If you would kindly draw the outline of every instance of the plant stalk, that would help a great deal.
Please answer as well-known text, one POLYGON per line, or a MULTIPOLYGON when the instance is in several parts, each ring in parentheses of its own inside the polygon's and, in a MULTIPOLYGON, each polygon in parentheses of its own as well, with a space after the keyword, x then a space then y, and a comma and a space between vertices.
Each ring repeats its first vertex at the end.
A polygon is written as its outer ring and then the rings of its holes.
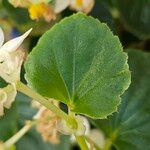
POLYGON ((27 121, 25 126, 14 135, 4 143, 4 148, 7 149, 11 147, 13 145, 27 132, 31 129, 31 127, 35 125, 36 123, 36 121, 27 121))
POLYGON ((112 142, 111 139, 106 139, 106 141, 102 150, 110 150, 111 146, 112 146, 112 142))
POLYGON ((78 143, 81 149, 82 150, 89 150, 89 148, 88 147, 85 139, 84 136, 75 136, 78 143))
POLYGON ((61 118, 65 120, 69 126, 70 128, 77 129, 77 124, 76 120, 72 117, 71 117, 64 112, 53 104, 46 99, 42 96, 31 89, 20 81, 19 80, 16 84, 17 90, 25 94, 33 99, 37 101, 42 105, 49 109, 61 118))

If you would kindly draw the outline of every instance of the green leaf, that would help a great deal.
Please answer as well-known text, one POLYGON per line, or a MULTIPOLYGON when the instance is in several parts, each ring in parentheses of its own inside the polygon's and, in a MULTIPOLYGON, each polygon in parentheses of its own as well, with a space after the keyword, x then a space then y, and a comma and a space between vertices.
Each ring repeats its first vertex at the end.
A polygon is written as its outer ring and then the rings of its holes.
POLYGON ((56 25, 49 31, 43 35, 37 45, 30 54, 25 64, 26 76, 28 83, 32 88, 45 97, 52 97, 58 100, 67 104, 70 108, 73 111, 80 114, 84 114, 96 118, 103 118, 117 110, 117 107, 120 102, 120 95, 126 90, 129 85, 130 81, 130 72, 128 68, 127 61, 127 55, 123 51, 119 40, 117 36, 114 36, 106 24, 102 23, 95 19, 87 16, 81 13, 78 13, 74 15, 65 19, 56 25))
POLYGON ((24 24, 27 23, 30 19, 28 13, 28 11, 26 9, 22 8, 16 8, 11 5, 8 1, 9 0, 2 0, 3 7, 5 7, 6 11, 7 9, 9 20, 11 17, 13 22, 14 20, 16 23, 22 25, 20 24, 24 24))
MULTIPOLYGON (((18 130, 17 123, 15 120, 17 120, 18 115, 17 112, 17 107, 15 103, 14 103, 11 108, 12 109, 5 109, 5 115, 0 117, 0 141, 4 141, 6 140, 14 134, 16 134, 14 133, 18 130)), ((0 76, 0 88, 2 88, 8 85, 0 76)))
MULTIPOLYGON (((31 120, 33 115, 35 114, 37 110, 32 109, 30 103, 31 99, 24 95, 20 93, 18 93, 18 94, 15 101, 9 110, 5 109, 5 113, 3 117, 0 117, 0 141, 5 141, 9 139, 12 136, 19 130, 19 125, 21 128, 24 124, 26 120, 31 120)), ((5 83, 6 84, 3 79, 0 78, 0 87, 4 87, 5 83)))
POLYGON ((20 116, 20 120, 19 118, 18 123, 20 126, 23 126, 26 120, 32 120, 33 116, 37 113, 37 109, 33 108, 32 107, 31 105, 32 99, 21 93, 18 93, 16 100, 17 102, 18 108, 17 106, 18 112, 18 116, 20 116))
POLYGON ((6 80, 3 80, 0 76, 0 88, 2 88, 8 85, 5 81, 6 80))
POLYGON ((11 108, 12 109, 6 110, 5 111, 5 115, 2 117, 0 117, 0 141, 4 141, 8 139, 10 137, 15 134, 18 129, 16 120, 18 119, 17 116, 18 118, 16 104, 13 104, 11 108))
POLYGON ((112 143, 116 148, 118 150, 150 150, 150 144, 149 146, 150 136, 150 108, 149 110, 150 104, 150 79, 149 81, 150 73, 150 53, 146 53, 131 49, 129 51, 128 49, 129 55, 129 63, 132 74, 132 83, 130 87, 123 97, 121 106, 119 108, 119 112, 112 116, 107 120, 104 120, 94 121, 94 123, 97 127, 102 129, 105 133, 108 139, 109 137, 112 142, 114 143, 112 143))
POLYGON ((53 145, 53 144, 46 142, 44 142, 40 135, 40 134, 37 133, 36 130, 32 129, 34 130, 32 130, 25 135, 17 144, 16 148, 19 150, 62 150, 60 149, 65 150, 69 150, 70 148, 70 143, 69 136, 63 136, 62 135, 60 144, 53 145))
POLYGON ((127 29, 138 37, 144 39, 150 39, 150 6, 150 1, 148 0, 121 0, 123 1, 117 0, 118 9, 120 13, 120 19, 122 20, 123 24, 127 29))

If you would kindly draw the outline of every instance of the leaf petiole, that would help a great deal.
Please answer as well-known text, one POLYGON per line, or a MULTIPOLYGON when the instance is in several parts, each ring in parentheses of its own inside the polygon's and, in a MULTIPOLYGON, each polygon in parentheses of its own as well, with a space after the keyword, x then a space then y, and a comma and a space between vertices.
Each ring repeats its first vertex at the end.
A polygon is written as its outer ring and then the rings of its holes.
MULTIPOLYGON (((74 119, 74 115, 67 114, 57 107, 42 96, 34 91, 24 84, 22 82, 18 81, 16 84, 17 90, 25 94, 33 99, 34 99, 44 106, 52 111, 57 114, 57 115, 65 120, 71 129, 72 128, 77 129, 77 125, 78 127, 76 120, 74 119)), ((77 141, 79 144, 82 150, 88 150, 88 147, 84 137, 82 136, 76 136, 77 141)))
POLYGON ((89 150, 89 148, 88 147, 85 139, 84 136, 75 136, 78 143, 81 149, 82 150, 89 150))
POLYGON ((25 94, 33 99, 37 101, 44 106, 49 109, 61 118, 65 120, 69 126, 70 128, 77 129, 77 123, 75 119, 73 119, 75 118, 68 115, 60 109, 46 99, 42 96, 34 91, 26 85, 24 84, 20 81, 19 80, 16 84, 17 90, 25 94))

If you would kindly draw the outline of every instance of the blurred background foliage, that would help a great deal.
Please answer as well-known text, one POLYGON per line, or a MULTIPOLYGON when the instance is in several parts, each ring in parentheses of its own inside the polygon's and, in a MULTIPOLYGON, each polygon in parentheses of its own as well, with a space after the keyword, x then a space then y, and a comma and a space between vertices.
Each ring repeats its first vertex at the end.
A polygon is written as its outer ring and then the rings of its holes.
MULTIPOLYGON (((105 22, 114 32, 116 34, 119 36, 123 44, 123 46, 127 47, 131 47, 145 49, 149 49, 150 29, 149 27, 150 23, 150 1, 148 0, 95 0, 95 4, 93 10, 88 14, 98 18, 101 22, 105 22)), ((39 36, 45 32, 45 31, 51 27, 57 22, 66 16, 68 16, 76 12, 74 11, 73 11, 68 8, 63 11, 58 15, 57 14, 57 19, 53 21, 47 22, 42 19, 38 21, 31 20, 29 16, 28 12, 26 8, 16 8, 11 5, 8 1, 9 0, 1 0, 0 3, 0 9, 1 7, 0 14, 1 26, 7 29, 16 28, 21 32, 25 32, 27 29, 32 27, 34 29, 32 33, 32 39, 35 35, 35 37, 39 36)))
MULTIPOLYGON (((150 140, 150 114, 149 110, 150 102, 150 79, 149 81, 150 73, 150 24, 150 0, 96 0, 92 11, 88 14, 107 24, 110 28, 120 39, 124 49, 128 48, 127 52, 129 53, 129 63, 132 74, 132 83, 128 91, 124 94, 121 106, 120 105, 118 113, 110 116, 108 120, 90 120, 92 129, 96 127, 104 131, 107 140, 111 139, 113 143, 111 149, 124 150, 149 150, 150 148, 149 144, 150 140)), ((6 0, 0 0, 0 27, 2 27, 6 35, 7 39, 14 38, 32 27, 33 31, 30 36, 26 41, 24 47, 30 52, 35 45, 42 34, 56 23, 65 17, 76 13, 68 8, 58 14, 55 20, 48 22, 42 19, 38 21, 31 20, 28 13, 27 9, 23 8, 15 8, 6 0)), ((37 110, 30 107, 30 99, 23 94, 19 93, 12 108, 8 110, 6 110, 5 117, 0 118, 0 141, 4 141, 11 137, 15 133, 24 125, 25 120, 30 120, 37 110)), ((72 148, 68 136, 62 136, 60 145, 53 145, 49 143, 42 142, 40 135, 33 129, 23 137, 16 145, 16 149, 21 150, 59 150, 57 149, 68 150, 72 148)), ((0 87, 3 87, 7 84, 0 78, 0 87)), ((22 81, 25 82, 23 68, 22 70, 22 81)), ((77 150, 77 147, 73 148, 77 150)))

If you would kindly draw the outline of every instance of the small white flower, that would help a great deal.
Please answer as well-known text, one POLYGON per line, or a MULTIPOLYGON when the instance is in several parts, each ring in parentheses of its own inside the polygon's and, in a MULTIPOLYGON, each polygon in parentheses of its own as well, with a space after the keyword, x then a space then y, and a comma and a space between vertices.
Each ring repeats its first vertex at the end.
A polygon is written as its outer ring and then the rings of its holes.
POLYGON ((70 3, 71 10, 72 9, 76 11, 81 11, 87 14, 91 11, 94 5, 94 2, 96 1, 92 0, 71 0, 70 3))
POLYGON ((54 9, 54 10, 56 14, 61 12, 66 9, 66 8, 70 6, 70 8, 76 11, 81 11, 87 14, 88 13, 91 11, 94 5, 94 2, 96 1, 92 0, 55 0, 54 9))
POLYGON ((8 109, 9 108, 10 108, 13 101, 14 101, 17 94, 16 88, 14 84, 10 85, 9 85, 6 87, 1 89, 0 87, 0 116, 4 115, 4 107, 8 109))
POLYGON ((17 50, 22 43, 23 41, 28 35, 31 31, 33 29, 31 29, 21 36, 11 40, 7 42, 2 46, 2 45, 4 41, 4 35, 2 30, 0 27, 0 77, 2 77, 6 82, 10 83, 14 83, 20 80, 20 73, 21 67, 23 60, 24 53, 21 51, 17 50))
POLYGON ((32 0, 8 0, 10 4, 11 4, 15 7, 25 7, 29 6, 31 2, 30 1, 32 0))
POLYGON ((29 30, 24 34, 23 35, 11 40, 7 42, 3 45, 4 39, 4 35, 2 30, 0 27, 0 77, 4 79, 7 83, 11 83, 8 86, 2 89, 0 89, 0 116, 3 115, 4 111, 4 107, 9 109, 12 103, 15 99, 17 93, 15 85, 16 82, 20 80, 20 75, 21 67, 24 57, 24 53, 25 52, 17 50, 25 38, 28 36, 32 29, 29 30))
POLYGON ((54 9, 55 13, 59 13, 66 9, 70 4, 70 0, 55 0, 54 9))

